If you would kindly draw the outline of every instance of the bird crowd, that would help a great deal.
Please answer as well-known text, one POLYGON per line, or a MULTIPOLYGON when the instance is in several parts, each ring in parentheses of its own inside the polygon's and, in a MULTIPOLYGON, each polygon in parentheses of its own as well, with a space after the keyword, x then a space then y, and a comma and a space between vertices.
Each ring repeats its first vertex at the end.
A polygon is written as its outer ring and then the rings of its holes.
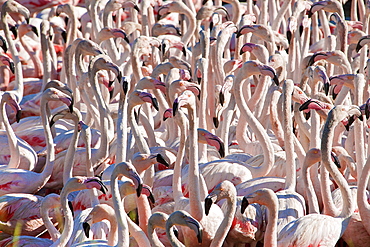
POLYGON ((370 172, 370 52, 370 0, 328 0, 324 1, 292 0, 245 0, 202 0, 80 0, 8 0, 2 1, 0 22, 0 246, 76 246, 160 247, 164 246, 245 247, 267 246, 271 247, 370 246, 370 196, 368 183, 370 172))

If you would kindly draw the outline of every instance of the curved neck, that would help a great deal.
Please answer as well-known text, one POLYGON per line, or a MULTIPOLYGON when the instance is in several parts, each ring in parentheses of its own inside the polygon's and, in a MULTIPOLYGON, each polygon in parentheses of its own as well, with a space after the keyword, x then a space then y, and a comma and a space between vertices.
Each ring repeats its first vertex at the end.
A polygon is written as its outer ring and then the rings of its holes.
POLYGON ((125 210, 124 210, 120 194, 119 195, 118 178, 118 174, 114 170, 111 176, 114 180, 111 179, 112 192, 112 196, 113 204, 117 219, 118 225, 118 241, 117 246, 129 247, 129 232, 126 218, 125 217, 125 210))
POLYGON ((5 103, 7 103, 3 100, 2 99, 0 106, 1 107, 0 122, 4 124, 8 140, 10 151, 10 159, 7 167, 10 168, 18 168, 18 167, 20 163, 20 154, 18 142, 17 138, 9 122, 6 112, 5 107, 5 103))
POLYGON ((15 83, 13 91, 17 98, 17 102, 20 103, 23 97, 24 88, 22 67, 21 62, 19 58, 19 54, 15 46, 15 44, 11 36, 7 21, 6 19, 7 13, 5 12, 6 13, 1 13, 1 17, 2 27, 4 28, 4 32, 6 39, 7 42, 9 46, 9 49, 11 53, 15 68, 15 83))
POLYGON ((35 53, 32 49, 29 44, 24 42, 23 37, 20 37, 20 41, 25 50, 29 55, 33 64, 34 69, 35 73, 35 77, 40 78, 43 74, 42 63, 39 57, 37 57, 35 53))
POLYGON ((277 232, 278 212, 278 201, 277 197, 270 198, 272 203, 269 205, 267 205, 268 211, 268 218, 269 220, 267 224, 265 233, 264 238, 264 246, 269 247, 276 247, 277 245, 277 232))
MULTIPOLYGON (((366 193, 366 188, 369 180, 370 170, 370 159, 368 158, 366 163, 362 171, 360 179, 358 183, 357 200, 358 207, 359 213, 362 219, 369 219, 370 217, 370 207, 368 201, 368 199, 366 193)), ((362 222, 367 232, 370 234, 370 222, 367 220, 365 220, 362 222)))
POLYGON ((149 154, 150 152, 149 146, 148 145, 144 138, 140 133, 138 124, 136 122, 134 112, 134 106, 130 105, 130 102, 128 106, 129 118, 129 123, 137 144, 140 153, 149 154))
POLYGON ((164 247, 163 243, 160 241, 157 235, 154 227, 156 226, 153 225, 149 225, 148 230, 148 235, 150 243, 150 246, 155 247, 164 247))
POLYGON ((97 81, 96 74, 99 69, 93 68, 95 69, 90 70, 89 73, 89 79, 95 95, 98 105, 100 120, 101 142, 99 150, 97 157, 98 157, 97 161, 98 160, 104 159, 108 157, 108 151, 109 137, 108 126, 110 122, 111 118, 110 120, 109 110, 100 92, 99 85, 97 81))
POLYGON ((322 156, 322 161, 328 171, 335 181, 339 187, 341 191, 343 199, 343 205, 342 210, 339 217, 345 219, 349 218, 352 214, 354 210, 354 205, 349 187, 346 180, 338 170, 331 160, 331 152, 333 141, 334 127, 338 125, 339 120, 335 119, 335 112, 336 111, 332 110, 328 117, 323 130, 322 140, 321 144, 322 156))
POLYGON ((171 246, 176 247, 185 247, 185 245, 180 242, 176 237, 173 231, 172 226, 175 224, 171 224, 169 228, 168 226, 168 229, 166 229, 168 239, 169 239, 171 246))
POLYGON ((309 169, 307 160, 306 158, 302 167, 302 176, 303 182, 305 186, 306 190, 306 196, 309 208, 309 212, 310 214, 314 213, 319 214, 320 212, 317 197, 314 189, 313 186, 309 172, 309 169))
POLYGON ((68 201, 67 197, 69 193, 67 190, 62 190, 62 192, 60 196, 61 200, 62 207, 64 214, 64 229, 60 237, 52 246, 53 247, 61 247, 66 246, 72 234, 73 230, 73 218, 72 213, 68 205, 68 201))
POLYGON ((42 186, 41 184, 40 188, 44 186, 51 175, 53 170, 55 157, 55 149, 52 135, 47 115, 47 100, 43 98, 42 98, 40 103, 42 124, 44 129, 45 139, 47 150, 46 164, 43 171, 40 174, 40 181, 42 181, 42 186))
POLYGON ((220 247, 222 246, 231 226, 234 219, 235 212, 236 206, 236 190, 233 188, 235 192, 230 195, 226 199, 227 206, 224 214, 225 216, 222 221, 217 230, 210 246, 213 247, 220 247))
POLYGON ((234 86, 234 96, 237 104, 242 116, 244 116, 247 122, 259 141, 262 147, 264 156, 264 163, 261 167, 257 168, 250 168, 251 170, 254 169, 253 173, 253 177, 258 177, 265 176, 271 169, 274 163, 274 152, 272 144, 265 130, 259 121, 257 120, 248 107, 242 95, 243 80, 249 76, 243 76, 241 72, 239 72, 235 79, 234 86))
POLYGON ((194 13, 187 7, 188 8, 184 8, 182 12, 181 10, 181 14, 183 14, 188 18, 189 24, 186 32, 183 36, 181 40, 186 47, 193 36, 194 32, 196 29, 196 21, 194 13))

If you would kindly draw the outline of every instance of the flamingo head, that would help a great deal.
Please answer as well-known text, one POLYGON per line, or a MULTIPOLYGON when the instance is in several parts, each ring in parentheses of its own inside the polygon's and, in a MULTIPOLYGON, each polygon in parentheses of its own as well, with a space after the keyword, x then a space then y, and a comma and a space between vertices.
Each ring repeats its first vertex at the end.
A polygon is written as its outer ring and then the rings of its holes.
POLYGON ((225 152, 224 145, 223 141, 217 136, 204 129, 200 128, 198 128, 198 142, 210 145, 215 147, 218 151, 222 159, 225 155, 225 152))

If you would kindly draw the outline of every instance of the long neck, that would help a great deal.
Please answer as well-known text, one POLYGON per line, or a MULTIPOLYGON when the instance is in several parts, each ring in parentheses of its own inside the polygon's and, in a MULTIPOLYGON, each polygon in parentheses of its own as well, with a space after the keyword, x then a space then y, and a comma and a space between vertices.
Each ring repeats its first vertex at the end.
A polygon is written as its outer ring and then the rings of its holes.
POLYGON ((236 190, 233 194, 226 198, 227 207, 225 212, 225 216, 222 221, 217 230, 210 246, 213 247, 221 247, 228 233, 234 219, 236 204, 236 190))
POLYGON ((114 177, 113 183, 111 183, 112 189, 112 197, 114 209, 115 210, 118 224, 118 241, 117 246, 129 247, 129 232, 126 218, 125 217, 125 211, 121 202, 122 202, 121 197, 119 193, 118 183, 118 179, 117 177, 119 174, 112 173, 112 178, 114 177))
POLYGON ((264 238, 264 246, 267 247, 276 247, 277 245, 277 232, 278 212, 278 202, 277 197, 272 197, 271 200, 271 204, 267 206, 268 210, 268 218, 269 220, 267 224, 265 233, 264 238))
POLYGON ((338 170, 335 166, 331 160, 331 152, 333 140, 334 131, 334 127, 340 122, 335 119, 333 109, 332 111, 333 114, 329 114, 328 118, 325 124, 323 131, 321 147, 322 153, 322 161, 328 171, 335 181, 339 187, 341 191, 343 199, 343 207, 339 217, 345 220, 345 219, 349 218, 352 214, 354 209, 354 205, 349 187, 345 179, 338 170))
POLYGON ((11 91, 15 93, 15 94, 17 98, 17 102, 20 103, 23 97, 24 88, 23 83, 23 79, 22 66, 19 58, 19 54, 16 48, 13 40, 11 36, 10 32, 6 18, 7 14, 6 12, 3 13, 1 13, 1 20, 5 35, 7 43, 8 43, 9 47, 11 53, 15 68, 15 80, 16 82, 13 90, 11 91))
POLYGON ((94 69, 91 71, 89 71, 89 79, 95 95, 98 105, 99 114, 100 118, 101 143, 100 146, 99 151, 97 156, 98 160, 104 159, 108 157, 108 144, 109 140, 108 125, 110 120, 109 117, 109 111, 107 106, 102 97, 96 76, 98 69, 94 69))
POLYGON ((66 246, 66 245, 70 238, 72 234, 73 230, 73 218, 72 213, 68 205, 68 201, 67 197, 70 191, 66 190, 62 190, 62 192, 60 196, 61 200, 61 202, 64 214, 64 229, 60 237, 52 246, 53 247, 61 247, 66 246))
POLYGON ((203 212, 200 195, 199 173, 198 160, 198 143, 197 136, 198 120, 195 115, 196 110, 193 107, 189 108, 189 176, 189 184, 193 185, 189 187, 190 212, 196 220, 200 221, 203 217, 203 212))
MULTIPOLYGON (((370 159, 368 158, 366 163, 362 171, 360 179, 358 183, 357 200, 358 208, 360 215, 362 219, 369 219, 370 217, 370 206, 369 206, 367 197, 366 192, 366 188, 369 180, 370 166, 370 159)), ((370 222, 367 220, 363 220, 362 222, 368 233, 370 233, 370 222)))
POLYGON ((314 189, 312 183, 309 172, 308 161, 306 158, 302 167, 302 177, 306 190, 306 196, 308 203, 309 208, 309 212, 310 214, 313 213, 319 214, 320 212, 316 194, 314 189))
POLYGON ((247 122, 259 141, 262 147, 264 156, 264 164, 259 168, 255 168, 253 172, 253 177, 260 177, 266 175, 271 169, 274 163, 273 147, 271 141, 267 135, 265 130, 261 124, 255 117, 250 110, 244 100, 242 96, 242 87, 243 83, 241 82, 246 78, 239 72, 235 80, 234 85, 234 96, 239 109, 241 113, 245 118, 247 122))
POLYGON ((74 40, 76 40, 77 36, 77 31, 78 27, 77 26, 78 22, 76 14, 74 8, 75 7, 71 5, 70 8, 71 8, 69 12, 68 10, 68 15, 70 20, 69 20, 67 28, 68 29, 67 46, 71 45, 74 40))
POLYGON ((67 180, 72 177, 72 173, 74 161, 75 153, 77 148, 77 144, 79 135, 78 126, 78 121, 77 119, 73 122, 75 122, 75 125, 73 135, 66 154, 64 162, 63 175, 63 184, 66 184, 67 180))
POLYGON ((181 187, 181 174, 182 164, 184 156, 185 151, 186 133, 186 127, 185 129, 186 122, 186 118, 183 112, 179 111, 175 117, 176 122, 177 121, 180 128, 180 142, 174 167, 173 180, 173 193, 174 201, 177 202, 183 197, 183 195, 181 187))
MULTIPOLYGON (((52 71, 51 57, 49 51, 49 44, 46 36, 44 32, 41 32, 40 37, 42 53, 43 60, 42 65, 43 63, 43 84, 42 89, 43 91, 46 85, 48 81, 49 82, 51 78, 51 69, 52 71)), ((69 63, 65 63, 66 65, 69 63)))
POLYGON ((167 236, 171 244, 171 246, 176 247, 185 247, 185 245, 180 242, 176 237, 173 231, 172 226, 175 224, 171 224, 171 226, 167 229, 166 230, 167 236))
POLYGON ((145 140, 141 134, 139 130, 139 126, 137 124, 135 120, 134 112, 134 108, 133 106, 129 104, 128 108, 129 116, 129 123, 131 127, 131 129, 135 138, 136 143, 138 146, 138 148, 141 153, 148 154, 150 153, 150 150, 148 145, 145 140))
MULTIPOLYGON (((49 203, 46 202, 46 200, 50 200, 49 197, 45 197, 44 201, 41 204, 40 210, 40 214, 47 229, 54 243, 55 242, 56 242, 60 236, 61 235, 52 222, 49 217, 49 211, 51 208, 49 204, 49 203)), ((61 211, 59 210, 58 210, 59 212, 61 211)), ((55 209, 54 212, 56 211, 55 209)))
POLYGON ((41 115, 42 123, 44 130, 46 146, 47 146, 47 151, 46 164, 44 169, 40 174, 40 183, 42 180, 42 184, 40 188, 44 186, 50 177, 52 173, 54 165, 55 155, 55 151, 53 139, 47 115, 46 106, 47 108, 47 101, 43 97, 40 104, 41 106, 41 115))
POLYGON ((286 176, 285 189, 288 190, 295 191, 296 183, 296 170, 294 156, 294 147, 292 134, 293 128, 292 129, 291 106, 291 96, 293 89, 293 82, 287 79, 283 86, 283 119, 284 137, 285 141, 286 163, 286 176))
MULTIPOLYGON (((207 75, 208 69, 208 59, 206 58, 201 58, 200 61, 200 66, 202 77, 201 87, 201 91, 199 107, 199 128, 206 129, 207 129, 207 124, 206 120, 207 116, 206 102, 208 93, 207 92, 206 87, 207 89, 208 79, 208 73, 207 75)), ((205 144, 199 144, 200 161, 204 161, 207 162, 207 145, 205 144)))
POLYGON ((0 122, 4 124, 8 140, 10 151, 10 159, 7 167, 10 168, 18 168, 18 167, 20 163, 20 156, 19 147, 18 143, 17 138, 9 122, 6 112, 5 107, 5 103, 6 103, 3 99, 0 106, 1 108, 1 113, 0 118, 1 116, 0 122))
POLYGON ((126 157, 126 147, 123 147, 123 143, 127 143, 127 121, 128 117, 127 115, 128 111, 127 106, 127 98, 125 94, 123 92, 121 89, 120 96, 118 113, 117 126, 117 142, 119 146, 117 149, 116 156, 116 162, 118 163, 125 162, 127 158, 126 157))
POLYGON ((163 243, 160 241, 156 233, 154 226, 150 226, 152 227, 148 227, 148 235, 150 243, 150 246, 157 247, 164 247, 163 243))
POLYGON ((35 73, 35 77, 40 78, 43 74, 42 63, 40 59, 41 58, 38 58, 32 50, 32 49, 29 44, 24 42, 22 37, 20 37, 20 41, 25 50, 29 55, 33 63, 33 65, 35 73))
POLYGON ((194 13, 188 8, 186 8, 180 13, 183 14, 188 18, 189 22, 189 24, 186 32, 183 36, 181 41, 182 41, 185 46, 187 46, 189 42, 193 36, 194 32, 196 28, 196 21, 194 13))

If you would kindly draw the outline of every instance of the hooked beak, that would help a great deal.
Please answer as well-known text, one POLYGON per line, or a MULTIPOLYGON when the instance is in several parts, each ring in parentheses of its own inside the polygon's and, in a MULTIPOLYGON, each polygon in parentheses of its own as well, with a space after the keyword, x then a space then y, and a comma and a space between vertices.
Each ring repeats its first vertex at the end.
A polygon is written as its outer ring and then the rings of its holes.
POLYGON ((245 210, 249 204, 248 200, 246 199, 248 198, 243 197, 241 207, 241 213, 244 214, 245 210))
POLYGON ((308 109, 309 104, 315 101, 312 101, 312 99, 310 99, 308 100, 302 104, 299 108, 299 111, 302 111, 308 109))
POLYGON ((32 32, 34 32, 37 37, 39 36, 37 28, 35 26, 31 26, 32 30, 32 32))
POLYGON ((91 180, 87 181, 87 183, 92 182, 97 182, 101 187, 100 186, 100 191, 104 194, 106 194, 107 189, 108 190, 107 188, 100 179, 89 179, 91 180))
POLYGON ((156 158, 157 162, 158 162, 166 166, 167 167, 171 166, 169 164, 164 158, 161 154, 157 154, 156 158))
POLYGON ((215 203, 216 199, 217 199, 216 195, 208 195, 205 199, 205 212, 206 216, 208 216, 210 209, 213 203, 215 203))
POLYGON ((22 112, 21 110, 18 110, 16 114, 16 121, 18 124, 21 118, 22 112))
POLYGON ((90 226, 89 223, 85 222, 83 222, 83 230, 85 234, 85 235, 88 239, 89 237, 90 226))
POLYGON ((176 98, 173 104, 173 109, 172 107, 173 111, 173 116, 175 116, 178 110, 179 104, 178 98, 177 100, 176 98))
POLYGON ((14 62, 10 62, 9 65, 9 67, 12 73, 15 74, 15 67, 14 62))
POLYGON ((6 53, 8 49, 6 41, 1 35, 0 38, 0 39, 2 43, 1 47, 5 53, 6 53))

